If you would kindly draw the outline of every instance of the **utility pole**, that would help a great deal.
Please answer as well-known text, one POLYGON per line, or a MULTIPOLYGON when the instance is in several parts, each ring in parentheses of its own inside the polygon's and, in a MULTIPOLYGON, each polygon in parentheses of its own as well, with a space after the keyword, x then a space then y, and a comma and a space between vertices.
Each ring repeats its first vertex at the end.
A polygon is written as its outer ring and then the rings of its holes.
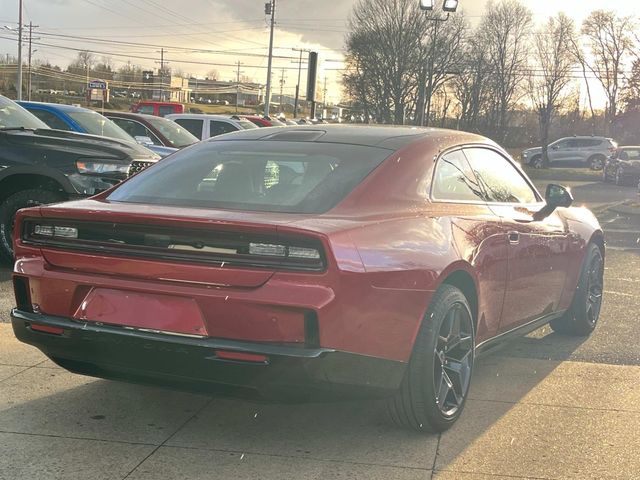
POLYGON ((159 70, 160 84, 160 101, 165 101, 164 94, 164 82, 166 63, 164 60, 164 56, 165 52, 163 47, 161 50, 156 52, 160 54, 159 70))
POLYGON ((326 108, 326 104, 327 86, 327 79, 325 75, 324 79, 323 94, 323 108, 327 109, 326 108))
POLYGON ((294 51, 300 51, 300 56, 298 66, 299 66, 298 71, 298 78, 296 86, 295 95, 294 107, 293 116, 295 118, 297 117, 299 100, 300 83, 301 79, 302 62, 302 58, 303 52, 310 52, 310 50, 293 48, 294 51))
POLYGON ((265 14, 271 15, 270 30, 269 51, 268 56, 267 79, 265 97, 264 115, 268 118, 270 111, 271 81, 273 50, 274 30, 275 24, 276 4, 276 0, 269 0, 269 2, 265 4, 265 14))
POLYGON ((23 25, 23 0, 19 0, 19 12, 18 45, 18 59, 17 82, 17 100, 22 100, 22 47, 23 25))
POLYGON ((283 89, 286 82, 285 81, 285 70, 286 69, 282 68, 280 82, 280 93, 279 100, 280 110, 283 114, 284 111, 283 106, 283 89))
POLYGON ((240 74, 245 72, 240 70, 241 62, 239 61, 237 62, 236 81, 236 113, 238 113, 238 109, 240 90, 240 74))
POLYGON ((30 20, 29 27, 29 39, 28 62, 28 88, 27 97, 29 101, 31 100, 32 82, 32 56, 33 50, 32 51, 33 32, 33 28, 37 28, 40 26, 34 25, 30 20))

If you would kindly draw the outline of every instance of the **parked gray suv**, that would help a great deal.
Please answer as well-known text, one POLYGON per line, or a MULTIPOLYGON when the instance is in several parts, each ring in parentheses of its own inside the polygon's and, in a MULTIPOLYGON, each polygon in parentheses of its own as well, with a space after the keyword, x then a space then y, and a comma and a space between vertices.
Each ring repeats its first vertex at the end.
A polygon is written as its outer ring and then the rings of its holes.
MULTIPOLYGON (((594 136, 577 136, 573 137, 562 138, 550 144, 548 151, 550 166, 555 167, 589 167, 594 170, 601 170, 606 160, 617 148, 617 143, 610 138, 594 136)), ((535 147, 522 151, 522 158, 523 164, 532 166, 536 168, 542 168, 542 147, 535 147)))

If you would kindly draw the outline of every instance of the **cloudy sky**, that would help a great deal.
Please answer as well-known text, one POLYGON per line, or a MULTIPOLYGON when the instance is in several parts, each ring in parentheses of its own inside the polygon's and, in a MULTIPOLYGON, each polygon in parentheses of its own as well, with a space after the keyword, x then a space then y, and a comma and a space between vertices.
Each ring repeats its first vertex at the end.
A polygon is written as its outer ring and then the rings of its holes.
MULTIPOLYGON (((267 18, 264 14, 264 0, 25 0, 25 22, 37 23, 34 57, 65 67, 77 54, 77 50, 86 49, 94 51, 98 57, 109 57, 116 68, 128 62, 148 68, 158 67, 161 46, 166 49, 165 57, 173 69, 199 76, 216 69, 224 81, 235 77, 235 63, 240 60, 242 74, 262 84, 266 79, 268 35, 267 18)), ((346 31, 346 22, 356 0, 278 0, 277 23, 275 42, 277 58, 274 63, 274 88, 279 90, 284 70, 284 93, 293 93, 297 81, 298 67, 294 47, 319 51, 321 62, 320 72, 321 86, 326 76, 328 101, 336 101, 340 99, 339 79, 343 65, 341 49, 346 31)), ((580 21, 592 10, 610 6, 600 0, 523 0, 533 12, 535 21, 540 22, 561 10, 580 21)), ((0 26, 17 24, 18 0, 0 0, 0 26)), ((473 22, 490 6, 488 0, 460 0, 460 6, 473 22)), ((17 45, 8 29, 0 33, 0 55, 17 53, 17 45)), ((616 10, 621 14, 635 14, 634 1, 616 2, 616 10)))

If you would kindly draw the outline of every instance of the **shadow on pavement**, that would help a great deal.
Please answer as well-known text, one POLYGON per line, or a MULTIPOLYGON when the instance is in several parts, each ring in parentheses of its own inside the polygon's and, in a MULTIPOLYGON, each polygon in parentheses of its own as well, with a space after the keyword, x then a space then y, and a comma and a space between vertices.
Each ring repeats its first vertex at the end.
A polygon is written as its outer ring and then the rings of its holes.
MULTIPOLYGON (((207 450, 392 466, 431 470, 436 459, 440 437, 436 435, 424 435, 394 427, 387 419, 384 401, 369 401, 292 405, 261 404, 231 399, 209 397, 71 375, 57 368, 33 368, 3 383, 0 407, 0 431, 51 435, 76 438, 140 443, 207 450)), ((581 343, 577 340, 553 334, 537 338, 529 338, 479 359, 467 408, 452 431, 441 438, 461 438, 447 448, 437 468, 446 469, 448 459, 454 459, 489 429, 553 371, 581 343), (533 351, 547 347, 555 349, 554 361, 538 361, 533 365, 527 360, 507 357, 515 354, 524 357, 528 348, 533 351)))

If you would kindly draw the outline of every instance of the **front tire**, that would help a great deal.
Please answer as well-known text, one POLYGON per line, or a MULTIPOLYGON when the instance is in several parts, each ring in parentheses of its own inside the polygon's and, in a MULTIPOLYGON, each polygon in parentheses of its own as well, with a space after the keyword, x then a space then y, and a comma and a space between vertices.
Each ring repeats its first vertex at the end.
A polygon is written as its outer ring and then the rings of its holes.
POLYGON ((542 157, 543 156, 538 155, 536 156, 535 156, 531 159, 530 164, 533 168, 538 169, 540 169, 544 167, 544 163, 542 157))
POLYGON ((0 205, 0 258, 10 262, 13 260, 13 249, 12 238, 15 215, 18 210, 29 207, 58 202, 62 200, 62 196, 58 193, 40 189, 30 189, 17 192, 5 199, 0 205))
POLYGON ((617 168, 615 174, 615 185, 618 186, 623 186, 626 184, 625 179, 621 172, 619 168, 617 168))
POLYGON ((570 308, 562 317, 551 322, 551 327, 555 332, 576 336, 589 336, 595 328, 598 321, 602 303, 604 266, 604 260, 600 248, 593 243, 588 246, 587 253, 581 271, 576 292, 570 308))
POLYGON ((475 343, 473 319, 468 301, 462 292, 455 287, 445 284, 436 292, 418 333, 412 354, 402 384, 396 395, 388 400, 388 411, 392 421, 399 426, 432 433, 445 431, 453 425, 462 412, 467 398, 473 368, 475 343))

